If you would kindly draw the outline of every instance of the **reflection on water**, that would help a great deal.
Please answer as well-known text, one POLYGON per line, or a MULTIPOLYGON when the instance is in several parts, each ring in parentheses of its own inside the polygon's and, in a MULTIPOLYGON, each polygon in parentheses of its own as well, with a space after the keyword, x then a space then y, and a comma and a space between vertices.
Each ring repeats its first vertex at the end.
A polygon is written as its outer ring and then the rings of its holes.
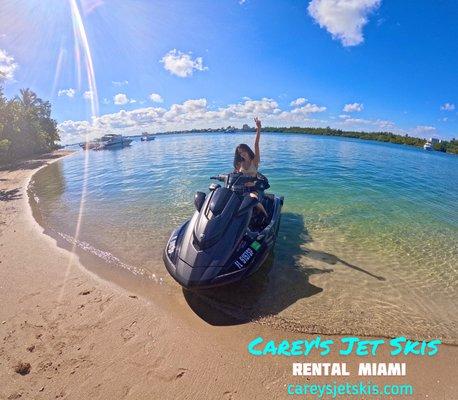
POLYGON ((61 163, 56 163, 56 162, 47 166, 46 176, 47 178, 45 182, 43 182, 46 186, 47 195, 46 198, 47 206, 51 207, 57 205, 61 198, 66 188, 65 176, 64 175, 62 169, 63 168, 61 163))
MULTIPOLYGON (((413 337, 440 337, 453 343, 457 339, 456 310, 458 219, 456 204, 458 196, 457 157, 398 146, 346 139, 279 134, 263 134, 261 171, 270 178, 271 191, 285 196, 281 226, 274 254, 257 274, 240 284, 194 294, 186 292, 185 297, 192 310, 212 324, 239 323, 254 319, 292 329, 314 332, 383 335, 404 334, 413 337)), ((80 238, 87 248, 118 260, 117 265, 127 265, 141 274, 175 286, 162 264, 161 253, 170 231, 193 213, 192 194, 209 186, 208 176, 231 170, 233 148, 240 142, 252 143, 251 135, 239 134, 164 135, 151 142, 134 142, 132 147, 114 151, 90 152, 87 193, 80 238)), ((46 224, 63 235, 73 236, 77 218, 83 182, 83 154, 79 153, 38 172, 33 189, 40 201, 40 210, 46 224)))

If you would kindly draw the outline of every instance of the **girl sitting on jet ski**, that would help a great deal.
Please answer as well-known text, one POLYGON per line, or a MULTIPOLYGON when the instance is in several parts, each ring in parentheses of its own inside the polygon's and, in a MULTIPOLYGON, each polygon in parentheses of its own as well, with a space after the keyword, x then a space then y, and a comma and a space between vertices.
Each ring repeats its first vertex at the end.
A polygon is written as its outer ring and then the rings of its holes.
MULTIPOLYGON (((246 144, 239 144, 235 150, 234 161, 233 165, 236 172, 240 172, 247 176, 258 177, 258 168, 260 161, 260 151, 259 146, 261 127, 261 122, 256 116, 254 120, 256 124, 256 135, 254 149, 255 147, 255 152, 246 144)), ((246 194, 259 200, 259 194, 253 182, 248 182, 246 185, 246 194)), ((262 204, 258 203, 256 208, 267 217, 267 212, 262 204)))

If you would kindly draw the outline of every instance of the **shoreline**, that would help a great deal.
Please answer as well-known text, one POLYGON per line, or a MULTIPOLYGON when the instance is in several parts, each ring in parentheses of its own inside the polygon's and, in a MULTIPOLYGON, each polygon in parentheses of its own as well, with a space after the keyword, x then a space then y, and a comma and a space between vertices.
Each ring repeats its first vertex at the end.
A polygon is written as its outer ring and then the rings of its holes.
MULTIPOLYGON (((327 128, 321 127, 317 128, 311 127, 264 127, 263 133, 301 134, 313 136, 330 137, 353 139, 379 143, 402 145, 419 149, 423 149, 424 144, 429 142, 429 139, 410 136, 408 137, 406 143, 406 136, 395 134, 391 132, 363 131, 346 131, 338 129, 327 128), (379 136, 392 139, 395 138, 402 142, 398 142, 389 140, 382 140, 374 136, 379 136)), ((170 131, 153 133, 153 135, 187 134, 200 133, 238 134, 242 133, 246 134, 255 132, 255 127, 250 130, 236 129, 228 131, 225 129, 217 128, 213 130, 209 128, 179 131, 170 131)), ((448 154, 457 155, 457 152, 432 149, 437 152, 448 154)), ((441 139, 441 143, 450 143, 451 140, 441 139)), ((134 137, 140 137, 140 135, 131 135, 134 137)))
MULTIPOLYGON (((302 360, 271 357, 256 358, 248 354, 246 347, 250 340, 258 336, 279 340, 303 338, 304 334, 283 331, 253 323, 229 326, 210 325, 197 316, 183 298, 182 293, 168 293, 174 300, 150 301, 101 278, 83 266, 79 259, 57 245, 53 238, 44 234, 44 229, 33 217, 27 194, 28 184, 37 168, 0 171, 1 184, 15 195, 1 203, 0 258, 4 281, 1 285, 2 308, 0 312, 2 344, 0 348, 0 379, 6 383, 0 390, 0 398, 55 398, 220 398, 288 398, 285 388, 286 384, 304 382, 291 374, 291 364, 302 360), (18 362, 31 363, 30 373, 21 377, 13 368, 18 362)), ((442 345, 437 357, 418 358, 410 356, 402 357, 408 366, 407 382, 415 386, 414 398, 451 398, 456 389, 452 367, 457 361, 458 350, 456 346, 442 345)), ((361 359, 354 356, 326 358, 311 356, 307 361, 345 361, 356 365, 361 359)), ((346 381, 338 378, 313 377, 313 382, 346 381)), ((375 362, 389 360, 388 354, 382 353, 369 360, 375 362)), ((395 383, 396 379, 376 377, 370 381, 395 383)))
MULTIPOLYGON (((438 293, 436 298, 429 296, 429 314, 425 312, 426 306, 419 307, 415 301, 420 292, 415 286, 409 286, 409 259, 400 253, 390 252, 374 257, 372 252, 377 250, 377 246, 370 248, 371 242, 365 243, 347 241, 343 247, 338 244, 347 238, 337 225, 331 234, 309 232, 299 211, 289 209, 282 214, 285 224, 280 232, 275 256, 269 258, 260 272, 241 285, 203 293, 190 301, 188 296, 184 295, 189 304, 194 304, 196 298, 210 311, 203 316, 209 323, 216 312, 227 316, 230 321, 240 320, 239 324, 250 321, 284 331, 308 334, 349 335, 392 338, 400 335, 413 339, 440 339, 447 344, 457 344, 453 314, 449 311, 454 300, 438 293), (400 311, 392 301, 398 297, 406 311, 400 311), (360 291, 367 294, 373 291, 377 300, 365 299, 360 291), (348 295, 345 287, 350 283, 355 293, 348 295), (377 302, 386 306, 380 312, 377 302), (395 316, 395 321, 391 321, 389 315, 395 316), (371 312, 375 318, 368 318, 371 312)), ((78 156, 36 173, 30 185, 30 201, 35 215, 46 234, 52 237, 60 247, 76 253, 85 268, 105 279, 160 304, 163 308, 181 302, 178 287, 166 272, 159 254, 163 247, 164 232, 155 231, 154 225, 149 224, 149 232, 162 239, 147 238, 135 232, 135 224, 130 223, 133 231, 121 229, 119 235, 123 236, 136 251, 128 253, 118 250, 117 235, 95 228, 91 233, 91 219, 103 224, 112 219, 108 213, 101 221, 90 209, 91 199, 86 197, 82 227, 78 240, 74 239, 81 189, 67 191, 74 203, 70 207, 72 223, 63 213, 67 206, 57 197, 47 197, 55 190, 51 182, 65 182, 72 187, 72 178, 81 183, 76 175, 63 179, 62 169, 80 171, 85 154, 80 152, 78 156), (148 257, 136 256, 148 251, 148 257)), ((193 310, 198 314, 203 305, 199 304, 193 310)), ((63 186, 55 195, 66 192, 63 186)), ((108 222, 108 226, 116 230, 116 225, 108 222)), ((110 199, 106 197, 106 206, 110 207, 110 199)), ((219 323, 224 324, 223 318, 219 317, 219 323)), ((428 268, 418 265, 419 270, 428 268)), ((88 190, 93 190, 89 181, 88 190)))
MULTIPOLYGON (((181 300, 177 299, 176 283, 172 282, 173 287, 159 279, 149 271, 127 265, 112 255, 115 260, 110 262, 101 258, 95 254, 90 253, 87 249, 76 246, 73 251, 81 264, 82 268, 93 274, 98 278, 113 284, 125 290, 154 302, 162 308, 170 311, 174 311, 174 305, 169 301, 164 301, 165 297, 172 297, 175 304, 181 300), (151 289, 159 289, 152 293, 151 289)), ((379 338, 389 340, 396 336, 388 334, 373 334, 361 332, 355 332, 350 330, 330 333, 319 329, 312 329, 275 316, 268 315, 248 321, 252 324, 258 324, 285 333, 301 333, 307 335, 342 336, 354 336, 367 339, 379 338)), ((39 207, 29 194, 29 202, 33 216, 43 233, 53 239, 58 247, 72 253, 72 243, 62 238, 60 234, 39 220, 39 207)), ((210 314, 221 312, 224 316, 218 318, 221 324, 226 319, 235 325, 242 325, 246 323, 246 319, 232 314, 228 308, 211 298, 206 298, 200 301, 199 307, 208 308, 210 314)), ((458 347, 457 339, 451 338, 439 338, 444 345, 458 347)), ((401 334, 409 340, 435 340, 438 336, 417 337, 401 334)), ((178 296, 183 295, 179 291, 178 296)))
MULTIPOLYGON (((278 131, 273 128, 268 130, 263 130, 263 134, 304 135, 315 137, 342 139, 348 139, 370 143, 374 144, 402 146, 424 152, 423 145, 419 146, 414 144, 393 142, 367 138, 341 135, 336 135, 296 131, 278 131)), ((205 130, 187 131, 173 131, 152 133, 152 135, 158 136, 179 135, 206 134, 219 134, 223 135, 242 134, 251 134, 256 131, 251 131, 235 130, 234 132, 230 132, 215 130, 205 130)), ((435 150, 428 151, 428 154, 443 154, 455 156, 458 155, 458 153, 447 151, 435 150)), ((136 134, 134 135, 126 135, 126 137, 133 138, 140 138, 141 135, 136 134)), ((78 146, 81 143, 72 143, 65 146, 70 147, 78 146)), ((418 139, 427 141, 427 139, 415 138, 418 139)), ((361 132, 370 134, 374 132, 361 132)))

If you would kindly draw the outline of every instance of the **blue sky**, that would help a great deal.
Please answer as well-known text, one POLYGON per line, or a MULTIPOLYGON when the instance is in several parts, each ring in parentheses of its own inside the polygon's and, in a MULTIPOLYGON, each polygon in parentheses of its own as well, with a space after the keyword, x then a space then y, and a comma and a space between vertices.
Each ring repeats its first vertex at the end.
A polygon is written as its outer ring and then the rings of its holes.
POLYGON ((73 142, 111 130, 128 134, 149 131, 252 124, 252 117, 257 114, 263 119, 264 125, 293 126, 330 126, 344 129, 387 130, 419 136, 458 137, 458 2, 451 0, 311 0, 272 1, 266 0, 185 1, 119 0, 2 0, 0 7, 0 68, 6 93, 9 97, 23 87, 29 87, 53 103, 53 115, 59 122, 64 142, 73 142))

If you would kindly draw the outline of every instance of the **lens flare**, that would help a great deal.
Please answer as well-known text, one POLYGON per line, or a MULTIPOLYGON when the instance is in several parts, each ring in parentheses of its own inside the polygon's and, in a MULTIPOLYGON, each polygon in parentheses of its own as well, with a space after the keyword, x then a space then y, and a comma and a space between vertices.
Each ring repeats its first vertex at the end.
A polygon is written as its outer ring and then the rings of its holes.
POLYGON ((83 20, 76 0, 69 0, 70 4, 74 35, 75 47, 75 55, 77 67, 81 69, 81 55, 83 55, 85 64, 88 83, 91 94, 90 98, 92 115, 92 117, 98 116, 98 95, 96 83, 95 74, 91 52, 83 20))
MULTIPOLYGON (((89 42, 87 36, 85 27, 81 13, 76 0, 69 0, 73 25, 75 52, 75 62, 77 66, 78 75, 78 83, 81 87, 81 73, 82 67, 81 58, 84 57, 84 62, 90 94, 89 98, 91 105, 91 115, 92 119, 98 115, 98 95, 96 83, 95 72, 89 42)), ((84 211, 85 202, 87 190, 88 170, 88 163, 89 151, 85 151, 83 177, 83 183, 78 216, 74 236, 75 240, 72 249, 65 275, 65 279, 59 294, 59 302, 63 298, 65 287, 71 267, 73 263, 77 244, 80 232, 84 211)), ((86 143, 89 139, 88 134, 86 134, 86 143)))
POLYGON ((51 96, 54 96, 57 91, 57 86, 59 82, 61 75, 66 56, 66 51, 62 43, 61 44, 56 64, 56 68, 54 78, 53 85, 51 91, 51 96))

